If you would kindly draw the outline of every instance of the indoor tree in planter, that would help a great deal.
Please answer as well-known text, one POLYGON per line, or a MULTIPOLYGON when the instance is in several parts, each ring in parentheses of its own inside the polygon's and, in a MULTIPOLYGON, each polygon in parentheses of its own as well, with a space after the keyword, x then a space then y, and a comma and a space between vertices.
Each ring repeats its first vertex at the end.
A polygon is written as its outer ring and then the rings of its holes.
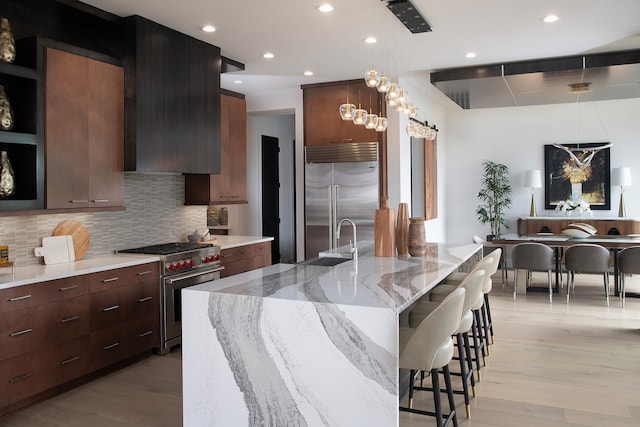
POLYGON ((509 170, 506 165, 489 161, 483 161, 484 170, 481 183, 482 187, 477 196, 481 203, 477 206, 476 213, 478 220, 482 223, 489 223, 491 228, 491 234, 487 236, 487 240, 491 240, 495 237, 500 237, 502 228, 509 228, 505 218, 505 211, 511 204, 511 198, 512 188, 508 179, 509 170))

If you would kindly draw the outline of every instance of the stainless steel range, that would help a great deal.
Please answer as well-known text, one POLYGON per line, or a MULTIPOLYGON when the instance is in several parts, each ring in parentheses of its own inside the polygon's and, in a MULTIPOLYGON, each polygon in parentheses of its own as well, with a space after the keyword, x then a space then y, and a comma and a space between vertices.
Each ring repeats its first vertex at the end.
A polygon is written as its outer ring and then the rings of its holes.
POLYGON ((117 251, 123 253, 134 253, 160 256, 162 273, 160 282, 161 308, 161 333, 160 354, 166 354, 175 346, 181 344, 181 289, 191 286, 220 278, 220 271, 224 268, 220 264, 220 247, 212 244, 172 242, 173 243, 161 244, 117 251))

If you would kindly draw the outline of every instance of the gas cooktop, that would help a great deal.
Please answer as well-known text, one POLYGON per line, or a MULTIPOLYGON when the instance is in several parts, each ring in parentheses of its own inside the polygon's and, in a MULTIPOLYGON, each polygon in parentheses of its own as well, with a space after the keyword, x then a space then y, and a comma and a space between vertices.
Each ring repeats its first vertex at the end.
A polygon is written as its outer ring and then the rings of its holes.
POLYGON ((117 252, 124 253, 132 253, 154 255, 166 255, 179 253, 206 248, 213 247, 213 244, 205 243, 179 242, 172 242, 170 243, 159 244, 135 248, 120 250, 117 252))

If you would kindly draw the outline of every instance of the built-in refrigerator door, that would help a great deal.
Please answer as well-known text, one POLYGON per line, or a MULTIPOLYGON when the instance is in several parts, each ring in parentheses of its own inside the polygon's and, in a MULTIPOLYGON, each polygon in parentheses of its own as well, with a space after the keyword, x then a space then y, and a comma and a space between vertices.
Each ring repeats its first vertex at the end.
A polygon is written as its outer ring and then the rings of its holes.
POLYGON ((305 194, 306 230, 306 259, 317 257, 319 252, 328 250, 330 247, 330 239, 329 214, 331 209, 330 190, 333 179, 333 163, 318 163, 314 164, 306 164, 305 171, 305 194))
MULTIPOLYGON (((337 187, 337 218, 336 223, 343 218, 349 218, 356 224, 357 240, 362 241, 374 241, 374 221, 375 211, 379 206, 379 171, 377 162, 347 162, 345 163, 334 163, 333 182, 337 187)), ((337 246, 343 246, 354 240, 350 224, 344 223, 341 228, 341 234, 337 246)))

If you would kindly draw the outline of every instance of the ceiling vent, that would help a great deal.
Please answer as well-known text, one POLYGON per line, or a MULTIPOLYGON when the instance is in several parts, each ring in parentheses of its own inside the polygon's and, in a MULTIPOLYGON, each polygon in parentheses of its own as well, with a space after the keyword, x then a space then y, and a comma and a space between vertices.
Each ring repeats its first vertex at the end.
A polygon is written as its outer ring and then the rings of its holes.
POLYGON ((415 34, 418 33, 430 32, 432 30, 430 26, 414 5, 408 0, 392 0, 388 2, 387 7, 400 21, 410 32, 415 34))
POLYGON ((590 81, 585 83, 575 83, 569 84, 570 89, 570 93, 579 93, 590 92, 591 90, 591 85, 590 81))

